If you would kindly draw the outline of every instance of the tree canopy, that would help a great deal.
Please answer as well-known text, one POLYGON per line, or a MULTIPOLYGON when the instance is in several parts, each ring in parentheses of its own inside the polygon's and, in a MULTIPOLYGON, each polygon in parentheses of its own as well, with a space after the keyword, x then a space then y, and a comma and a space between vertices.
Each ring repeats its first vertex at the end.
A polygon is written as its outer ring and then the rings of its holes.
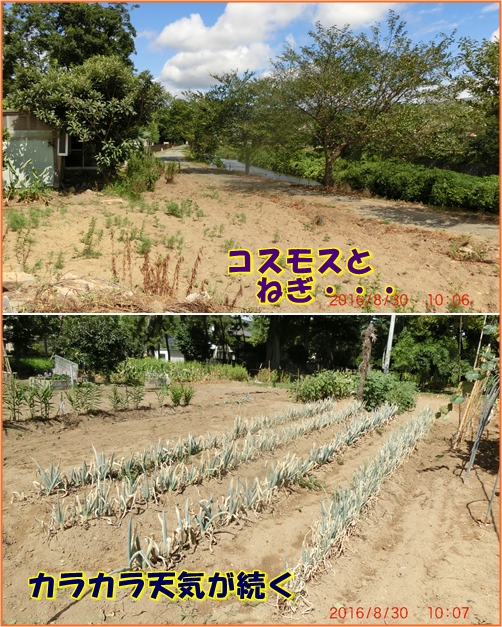
POLYGON ((333 184, 332 163, 350 147, 368 142, 376 132, 375 124, 379 117, 391 113, 394 107, 408 103, 415 104, 440 100, 441 85, 450 75, 453 59, 449 49, 453 37, 442 36, 435 42, 413 44, 405 29, 405 24, 396 13, 390 10, 385 29, 379 24, 372 27, 372 35, 357 34, 347 25, 342 28, 335 26, 325 28, 318 22, 315 30, 309 33, 312 43, 295 50, 290 44, 274 64, 274 77, 285 108, 293 107, 300 112, 316 146, 322 149, 325 159, 324 184, 329 187, 333 184))
POLYGON ((66 69, 50 68, 46 73, 33 68, 21 68, 16 79, 16 89, 10 99, 14 106, 31 112, 40 120, 72 135, 84 144, 94 154, 99 172, 108 176, 114 174, 118 168, 137 147, 141 129, 151 122, 154 112, 164 103, 165 92, 147 70, 137 74, 118 57, 92 56, 81 65, 66 69))
POLYGON ((13 82, 20 68, 33 68, 46 73, 50 68, 65 69, 83 64, 88 58, 98 55, 119 57, 126 65, 133 66, 129 56, 135 52, 134 38, 137 34, 131 23, 129 5, 120 3, 99 3, 74 2, 70 3, 15 3, 4 9, 3 22, 3 89, 4 99, 12 90, 13 82))

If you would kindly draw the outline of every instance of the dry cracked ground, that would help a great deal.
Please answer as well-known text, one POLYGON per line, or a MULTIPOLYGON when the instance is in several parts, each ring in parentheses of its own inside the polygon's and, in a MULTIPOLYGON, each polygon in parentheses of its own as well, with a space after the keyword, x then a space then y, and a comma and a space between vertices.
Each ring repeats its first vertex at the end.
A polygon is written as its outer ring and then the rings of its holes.
POLYGON ((258 176, 219 170, 205 165, 182 163, 180 173, 171 184, 161 180, 156 189, 135 203, 91 190, 67 195, 53 194, 46 203, 4 206, 3 227, 3 278, 12 310, 32 312, 147 312, 220 311, 345 313, 350 312, 494 312, 499 310, 499 226, 495 216, 435 209, 417 205, 348 194, 332 193, 258 176), (262 276, 258 270, 267 257, 258 257, 258 249, 280 249, 280 274, 267 270, 267 281, 281 282, 285 296, 275 304, 261 303, 257 297, 262 276), (311 292, 286 294, 288 282, 299 278, 288 263, 289 249, 312 249, 314 262, 301 267, 314 270, 311 292), (371 274, 355 275, 347 269, 352 249, 371 252, 373 256, 355 269, 370 265, 371 274), (251 274, 229 273, 229 266, 240 266, 244 257, 229 259, 228 250, 245 249, 251 253, 253 266, 251 274), (343 272, 329 271, 322 276, 317 270, 327 258, 318 255, 318 249, 340 249, 337 263, 343 272), (312 302, 302 305, 293 300, 307 296, 312 302), (326 295, 325 287, 336 288, 336 297, 326 295), (357 298, 357 287, 365 289, 365 298, 357 298), (386 288, 395 288, 396 296, 387 297, 386 288), (19 212, 25 216, 24 227, 20 229, 19 212))

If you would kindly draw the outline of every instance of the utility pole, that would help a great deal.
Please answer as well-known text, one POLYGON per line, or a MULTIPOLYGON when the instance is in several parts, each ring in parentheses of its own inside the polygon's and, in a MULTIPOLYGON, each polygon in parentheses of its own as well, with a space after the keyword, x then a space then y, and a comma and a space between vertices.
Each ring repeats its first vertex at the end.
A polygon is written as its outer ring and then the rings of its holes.
POLYGON ((391 319, 385 356, 383 368, 384 375, 389 372, 391 352, 393 339, 394 330, 395 324, 396 314, 391 314, 391 319))

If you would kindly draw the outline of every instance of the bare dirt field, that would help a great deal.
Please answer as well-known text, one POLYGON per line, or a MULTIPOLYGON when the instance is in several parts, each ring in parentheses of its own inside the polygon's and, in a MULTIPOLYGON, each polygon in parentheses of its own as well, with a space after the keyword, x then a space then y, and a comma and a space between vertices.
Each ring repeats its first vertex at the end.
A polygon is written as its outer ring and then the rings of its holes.
MULTIPOLYGON (((71 416, 46 421, 3 422, 3 624, 23 623, 64 624, 272 623, 375 624, 499 624, 499 492, 495 499, 491 519, 484 521, 498 466, 498 425, 490 422, 482 440, 476 463, 466 484, 461 479, 469 454, 468 444, 454 453, 449 450, 449 441, 458 423, 457 412, 435 421, 427 437, 384 485, 377 498, 345 540, 342 554, 333 557, 307 586, 307 596, 294 614, 279 609, 275 593, 265 602, 243 602, 233 597, 223 601, 152 601, 146 592, 138 601, 130 599, 131 588, 119 589, 114 600, 92 600, 87 593, 78 601, 70 599, 71 589, 59 590, 54 600, 32 600, 27 580, 41 571, 58 576, 60 572, 84 571, 89 578, 101 571, 110 572, 127 566, 127 533, 129 514, 120 520, 113 515, 84 522, 64 529, 47 529, 55 496, 41 496, 32 483, 40 479, 33 457, 47 470, 51 462, 65 471, 93 458, 92 446, 109 456, 114 450, 116 459, 138 453, 161 441, 232 430, 237 415, 247 418, 283 413, 292 404, 285 389, 239 383, 195 383, 196 393, 190 407, 158 407, 154 393, 149 391, 139 410, 114 413, 109 408, 95 416, 71 416), (382 617, 386 608, 398 608, 401 618, 382 617), (354 616, 358 607, 373 613, 370 620, 354 616), (383 613, 380 618, 374 616, 377 605, 383 613), (339 619, 340 608, 345 608, 345 618, 339 619)), ((445 402, 445 396, 420 395, 416 410, 395 417, 387 425, 358 439, 334 460, 312 473, 312 484, 282 489, 262 512, 245 516, 217 530, 183 553, 174 570, 203 571, 207 573, 260 570, 275 577, 300 560, 303 542, 320 513, 320 503, 337 487, 347 486, 355 470, 366 460, 372 459, 391 433, 428 405, 435 411, 445 402)), ((165 511, 170 531, 175 525, 175 506, 182 508, 187 498, 196 506, 200 499, 225 495, 231 480, 265 476, 265 466, 291 452, 304 457, 314 444, 329 442, 337 428, 332 426, 311 433, 239 467, 218 479, 209 479, 180 491, 159 495, 157 501, 133 508, 132 517, 144 549, 146 536, 162 540, 158 515, 165 511)), ((84 489, 73 490, 59 498, 69 505, 77 494, 82 498, 84 489)), ((347 407, 348 400, 338 403, 336 409, 347 407)))
POLYGON ((208 311, 301 312, 345 313, 350 312, 494 312, 499 310, 499 247, 498 220, 495 216, 478 215, 428 208, 418 205, 323 191, 253 175, 218 170, 205 165, 182 163, 180 175, 171 183, 160 180, 154 193, 145 193, 142 201, 135 203, 89 190, 65 196, 54 194, 45 204, 4 207, 3 246, 4 285, 14 311, 43 312, 120 312, 208 311), (267 258, 258 256, 259 249, 278 248, 283 255, 276 261, 283 272, 266 271, 267 281, 280 281, 285 295, 275 304, 261 304, 257 298, 260 268, 267 258), (288 283, 301 276, 288 262, 289 249, 313 249, 313 263, 299 266, 315 273, 311 291, 287 293, 288 283), (252 272, 229 274, 229 266, 242 266, 244 257, 228 258, 228 250, 245 249, 253 256, 252 272), (317 271, 328 258, 319 256, 318 249, 337 249, 342 252, 335 262, 344 272, 328 270, 323 276, 317 271), (371 252, 372 256, 353 266, 348 263, 354 249, 371 252), (29 226, 22 228, 9 218, 15 212, 24 214, 29 226), (373 271, 361 276, 350 272, 365 268, 369 264, 373 271), (357 286, 365 289, 365 296, 357 299, 357 286), (335 296, 324 293, 327 286, 336 289, 335 296), (311 303, 300 304, 293 299, 311 298, 311 303), (395 288, 395 295, 387 295, 386 288, 395 288))

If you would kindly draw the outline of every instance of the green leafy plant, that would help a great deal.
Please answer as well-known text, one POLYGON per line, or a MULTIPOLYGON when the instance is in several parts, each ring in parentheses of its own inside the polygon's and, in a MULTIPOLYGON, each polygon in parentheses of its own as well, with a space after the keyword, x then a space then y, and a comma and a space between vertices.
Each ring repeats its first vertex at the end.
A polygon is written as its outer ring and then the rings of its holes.
POLYGON ((416 384, 410 381, 400 381, 396 375, 392 373, 385 374, 380 371, 373 370, 368 373, 365 383, 363 394, 363 403, 367 409, 373 409, 380 406, 385 402, 398 404, 399 408, 399 412, 409 411, 415 407, 418 390, 416 384))
POLYGON ((114 411, 119 411, 127 407, 127 395, 126 391, 122 394, 117 386, 113 384, 111 392, 108 397, 114 411))
POLYGON ((291 390, 291 394, 296 396, 298 401, 303 402, 311 402, 328 398, 338 399, 350 396, 354 389, 354 379, 352 374, 335 371, 323 370, 300 379, 297 390, 295 385, 291 390))
POLYGON ((95 413, 99 408, 101 404, 101 389, 97 386, 91 383, 82 383, 66 391, 65 394, 73 409, 77 414, 84 413, 95 413))
POLYGON ((162 385, 162 386, 156 389, 155 392, 159 406, 159 408, 163 407, 165 403, 165 402, 169 396, 169 386, 167 385, 162 385))
POLYGON ((153 244, 151 238, 146 236, 142 236, 140 240, 137 250, 138 255, 143 255, 150 252, 153 244))
POLYGON ((183 401, 185 406, 188 406, 193 398, 195 394, 195 389, 191 386, 186 386, 188 387, 183 387, 183 401))
POLYGON ((53 394, 53 390, 49 382, 44 384, 35 386, 35 397, 39 407, 40 414, 43 419, 47 420, 50 418, 50 414, 54 406, 52 400, 53 394))
POLYGON ((101 252, 97 251, 95 247, 102 237, 102 231, 96 231, 96 225, 97 219, 94 215, 91 219, 87 232, 83 236, 80 241, 84 244, 84 248, 79 255, 85 258, 96 258, 101 256, 101 252))
POLYGON ((3 391, 3 402, 9 413, 9 419, 16 421, 20 418, 22 408, 25 403, 26 398, 25 389, 19 382, 13 379, 4 386, 3 391))
POLYGON ((127 392, 130 399, 134 408, 135 409, 139 409, 140 404, 143 399, 145 395, 145 388, 144 384, 138 384, 127 390, 127 392))
POLYGON ((164 176, 166 183, 170 183, 174 181, 175 177, 180 173, 180 164, 172 161, 167 161, 169 162, 165 162, 164 176))
POLYGON ((179 406, 184 395, 184 388, 182 384, 178 384, 176 385, 172 385, 170 388, 170 394, 171 400, 172 402, 175 407, 179 406))

